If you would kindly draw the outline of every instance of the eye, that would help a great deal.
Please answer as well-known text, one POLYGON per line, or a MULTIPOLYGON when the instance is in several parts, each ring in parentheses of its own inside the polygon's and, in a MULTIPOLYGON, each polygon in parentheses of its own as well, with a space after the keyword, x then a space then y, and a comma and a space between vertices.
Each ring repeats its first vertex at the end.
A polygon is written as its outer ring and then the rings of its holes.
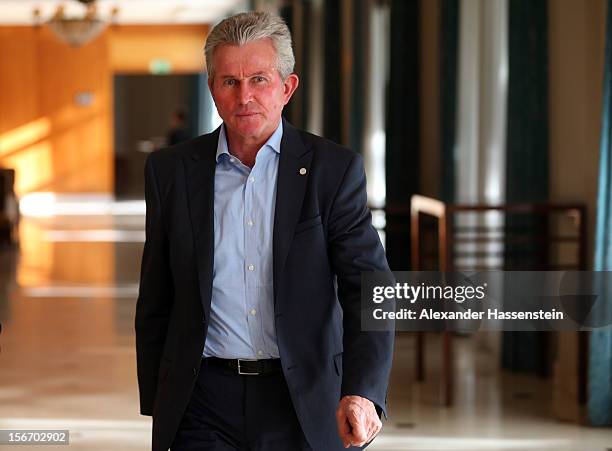
POLYGON ((224 86, 235 86, 237 84, 237 80, 233 79, 225 79, 223 83, 224 86))
POLYGON ((263 76, 257 76, 253 78, 256 83, 262 83, 267 81, 265 77, 263 76))

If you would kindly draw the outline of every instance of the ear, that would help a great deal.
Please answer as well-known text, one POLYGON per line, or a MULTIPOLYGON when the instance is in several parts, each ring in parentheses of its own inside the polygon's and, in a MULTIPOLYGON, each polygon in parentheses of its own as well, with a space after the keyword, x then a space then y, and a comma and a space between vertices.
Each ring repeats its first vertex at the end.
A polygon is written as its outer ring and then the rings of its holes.
POLYGON ((284 98, 284 106, 288 103, 299 84, 299 80, 298 76, 294 73, 292 73, 284 80, 283 85, 284 90, 283 94, 284 98))

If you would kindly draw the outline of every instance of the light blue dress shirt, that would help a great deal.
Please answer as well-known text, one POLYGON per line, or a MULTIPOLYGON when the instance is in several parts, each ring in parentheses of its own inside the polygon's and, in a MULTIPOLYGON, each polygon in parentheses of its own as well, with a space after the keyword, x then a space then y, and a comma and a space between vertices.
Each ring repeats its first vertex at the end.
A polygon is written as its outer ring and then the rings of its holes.
POLYGON ((274 319, 272 241, 278 167, 283 129, 281 120, 276 130, 258 152, 253 169, 247 166, 229 152, 224 124, 221 128, 218 141, 214 185, 214 263, 211 306, 208 331, 203 353, 204 357, 255 359, 279 358, 274 319))

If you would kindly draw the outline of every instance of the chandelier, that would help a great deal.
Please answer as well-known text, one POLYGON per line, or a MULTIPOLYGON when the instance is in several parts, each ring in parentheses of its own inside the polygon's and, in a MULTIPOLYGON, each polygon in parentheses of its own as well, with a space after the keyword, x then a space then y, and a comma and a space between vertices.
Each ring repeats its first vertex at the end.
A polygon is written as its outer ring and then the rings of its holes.
POLYGON ((70 17, 66 16, 65 9, 62 3, 58 6, 53 16, 45 22, 41 22, 41 16, 39 8, 34 10, 34 18, 37 25, 42 23, 46 24, 59 39, 68 44, 74 47, 79 47, 94 39, 106 28, 107 24, 115 21, 119 11, 117 7, 112 9, 109 22, 105 22, 98 17, 96 5, 96 0, 75 0, 86 6, 85 14, 81 17, 70 17))

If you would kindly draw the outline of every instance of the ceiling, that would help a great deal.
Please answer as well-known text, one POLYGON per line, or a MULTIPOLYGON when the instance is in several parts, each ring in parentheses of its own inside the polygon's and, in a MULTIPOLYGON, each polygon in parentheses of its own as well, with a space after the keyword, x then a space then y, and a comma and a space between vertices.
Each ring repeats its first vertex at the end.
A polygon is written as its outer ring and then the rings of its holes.
MULTIPOLYGON (((98 11, 101 18, 108 18, 113 7, 119 7, 118 23, 127 24, 187 23, 215 23, 223 17, 235 12, 246 10, 249 3, 245 0, 97 0, 98 11)), ((0 25, 28 25, 33 23, 32 15, 34 8, 39 8, 43 20, 49 18, 60 4, 64 4, 67 17, 71 15, 81 16, 86 8, 75 0, 0 0, 0 25)))

